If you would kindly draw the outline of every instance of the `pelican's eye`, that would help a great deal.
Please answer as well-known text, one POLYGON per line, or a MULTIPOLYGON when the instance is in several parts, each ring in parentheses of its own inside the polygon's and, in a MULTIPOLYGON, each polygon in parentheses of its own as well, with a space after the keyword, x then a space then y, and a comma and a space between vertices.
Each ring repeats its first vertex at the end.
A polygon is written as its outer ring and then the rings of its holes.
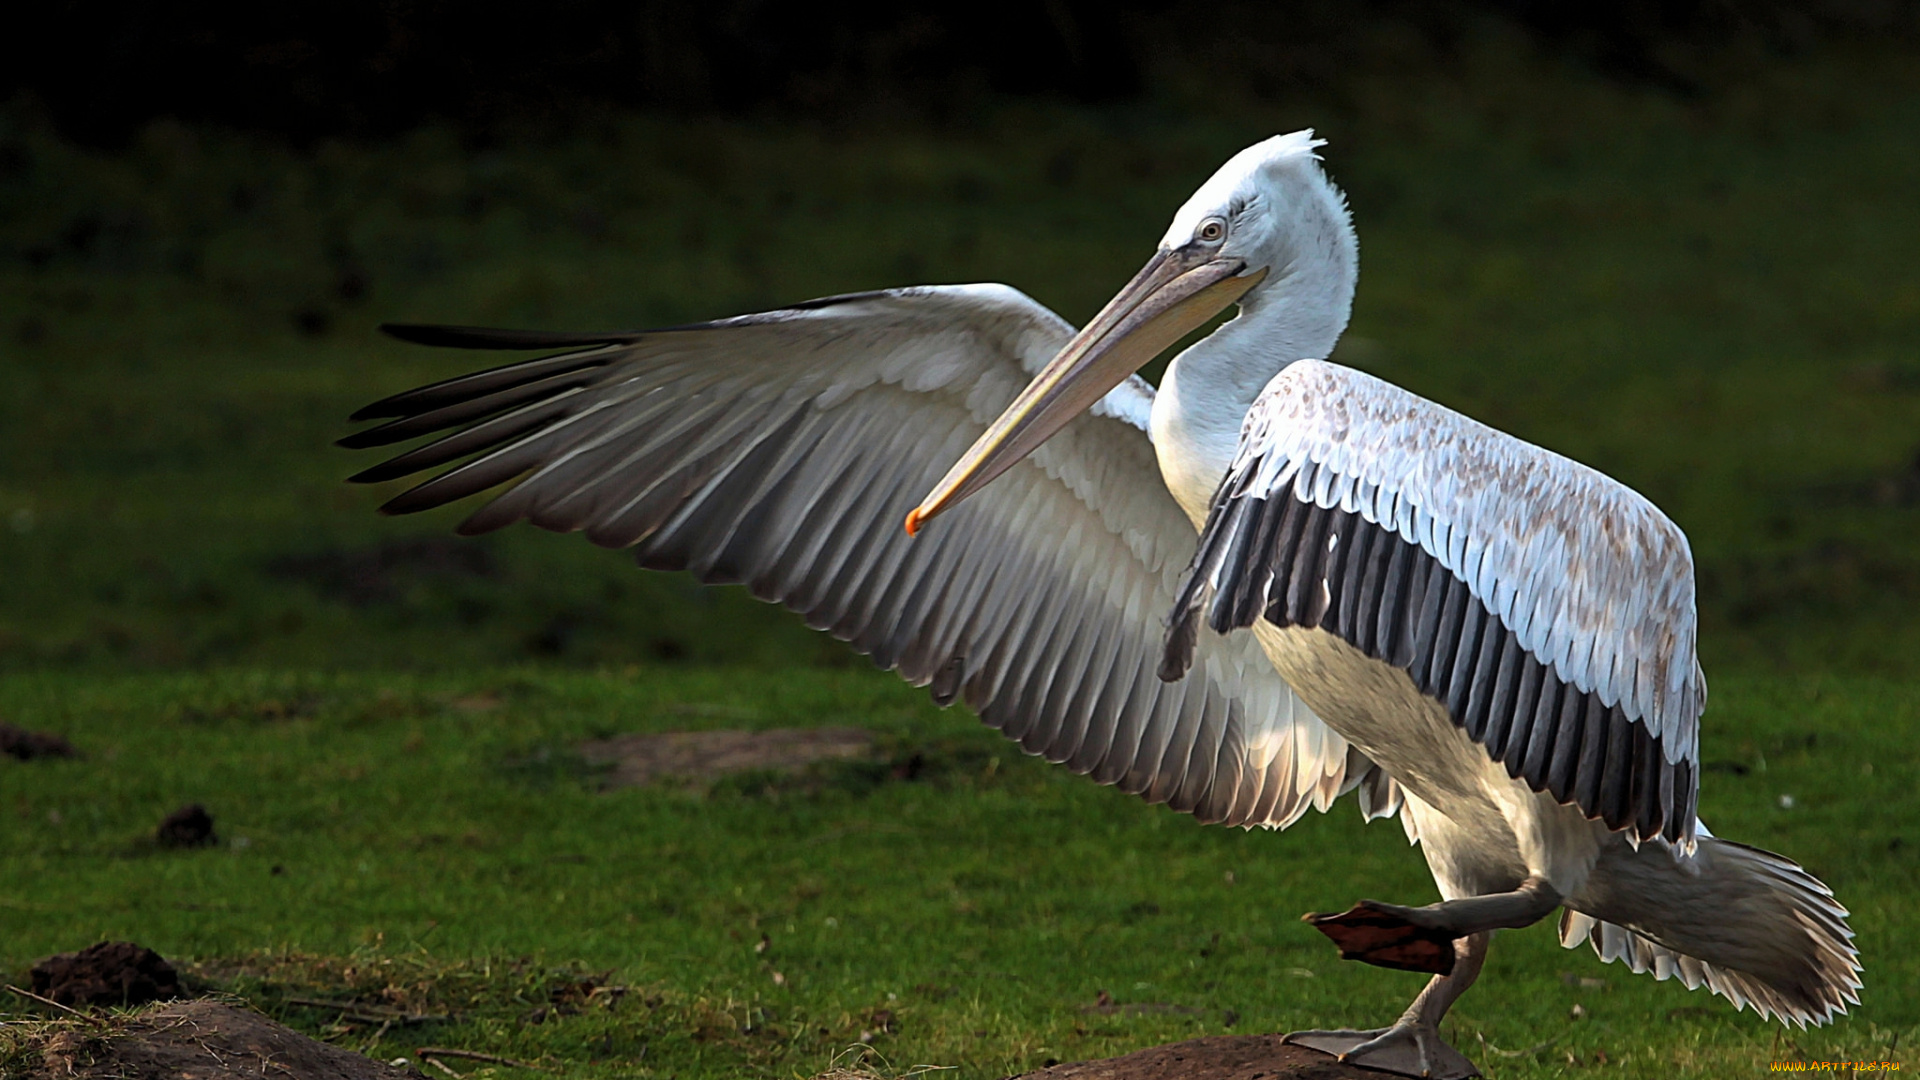
POLYGON ((1217 243, 1224 239, 1227 229, 1226 223, 1220 218, 1210 218, 1201 224, 1196 234, 1197 239, 1206 243, 1217 243))

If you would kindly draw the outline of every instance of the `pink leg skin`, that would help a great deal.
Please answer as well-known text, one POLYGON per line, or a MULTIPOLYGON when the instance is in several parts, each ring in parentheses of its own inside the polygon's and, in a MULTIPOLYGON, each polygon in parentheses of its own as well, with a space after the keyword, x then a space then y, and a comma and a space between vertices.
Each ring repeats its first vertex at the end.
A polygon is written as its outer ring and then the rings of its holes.
POLYGON ((1450 973, 1455 962, 1454 942, 1458 936, 1455 932, 1416 925, 1408 916, 1417 911, 1363 900, 1345 912, 1337 914, 1309 914, 1303 918, 1340 947, 1342 959, 1359 960, 1376 966, 1441 975, 1450 973))

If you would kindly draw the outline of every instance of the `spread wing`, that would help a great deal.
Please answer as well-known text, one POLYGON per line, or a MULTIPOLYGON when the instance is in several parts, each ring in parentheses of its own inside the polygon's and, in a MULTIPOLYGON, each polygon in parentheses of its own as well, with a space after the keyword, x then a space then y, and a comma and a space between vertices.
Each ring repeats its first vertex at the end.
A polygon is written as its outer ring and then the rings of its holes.
POLYGON ((1247 416, 1235 462, 1215 495, 1193 567, 1174 608, 1164 667, 1177 674, 1194 646, 1199 616, 1221 634, 1262 620, 1331 631, 1374 659, 1401 669, 1515 777, 1641 840, 1660 837, 1690 850, 1695 828, 1698 721, 1706 690, 1695 656, 1694 584, 1690 552, 1681 531, 1642 496, 1590 468, 1513 438, 1363 373, 1320 361, 1300 361, 1278 374, 1247 416))
MULTIPOLYGON (((460 462, 387 503, 389 513, 416 512, 518 481, 475 510, 460 531, 479 534, 521 520, 635 552, 642 567, 689 570, 707 582, 743 583, 759 597, 785 605, 947 703, 959 698, 1032 753, 1209 821, 1283 826, 1356 784, 1372 767, 1303 705, 1250 641, 1213 639, 1195 654, 1191 678, 1166 684, 1155 677, 1161 622, 1197 538, 1162 483, 1144 427, 1153 391, 1139 380, 1123 385, 1022 464, 914 539, 901 526, 908 511, 1070 337, 1071 326, 1006 286, 954 286, 851 295, 700 325, 613 335, 562 335, 431 327, 388 328, 409 341, 474 348, 562 348, 568 351, 406 392, 363 409, 354 419, 394 418, 341 441, 362 448, 458 429, 353 478, 379 482, 460 462)), ((1393 810, 1393 786, 1374 770, 1362 792, 1376 814, 1393 810)))

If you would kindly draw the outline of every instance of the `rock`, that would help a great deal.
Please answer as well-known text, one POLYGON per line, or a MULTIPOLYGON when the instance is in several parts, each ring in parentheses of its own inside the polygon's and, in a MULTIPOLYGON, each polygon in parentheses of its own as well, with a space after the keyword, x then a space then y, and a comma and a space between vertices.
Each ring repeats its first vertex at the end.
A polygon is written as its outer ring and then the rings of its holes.
POLYGON ((182 807, 168 816, 158 827, 156 838, 161 845, 167 847, 193 847, 213 845, 217 840, 211 816, 203 805, 194 803, 182 807))
POLYGON ((173 967, 155 951, 131 942, 102 942, 77 952, 60 954, 40 960, 30 971, 32 991, 64 1005, 134 1005, 186 995, 173 967))
POLYGON ((114 1017, 102 1028, 71 1028, 54 1033, 40 1047, 40 1068, 27 1067, 20 1080, 89 1080, 187 1078, 194 1080, 258 1080, 262 1077, 303 1080, 420 1080, 419 1070, 390 1065, 306 1037, 252 1011, 219 1002, 200 1000, 169 1004, 129 1017, 114 1017))
POLYGON ((1117 1057, 1076 1063, 1065 1063, 1027 1073, 1010 1080, 1380 1080, 1392 1074, 1341 1064, 1325 1053, 1283 1043, 1279 1034, 1248 1036, 1215 1036, 1150 1048, 1117 1057))

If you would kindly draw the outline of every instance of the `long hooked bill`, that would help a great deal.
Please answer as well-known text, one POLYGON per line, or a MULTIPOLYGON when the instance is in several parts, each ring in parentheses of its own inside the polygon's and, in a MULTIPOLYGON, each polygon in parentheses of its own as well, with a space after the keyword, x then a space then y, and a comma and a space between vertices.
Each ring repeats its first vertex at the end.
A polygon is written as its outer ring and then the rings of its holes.
POLYGON ((1246 274, 1243 260, 1199 257, 1179 249, 1160 250, 1029 384, 905 520, 906 532, 915 535, 928 520, 972 495, 1029 454, 1153 358, 1243 296, 1267 276, 1265 268, 1246 274))

